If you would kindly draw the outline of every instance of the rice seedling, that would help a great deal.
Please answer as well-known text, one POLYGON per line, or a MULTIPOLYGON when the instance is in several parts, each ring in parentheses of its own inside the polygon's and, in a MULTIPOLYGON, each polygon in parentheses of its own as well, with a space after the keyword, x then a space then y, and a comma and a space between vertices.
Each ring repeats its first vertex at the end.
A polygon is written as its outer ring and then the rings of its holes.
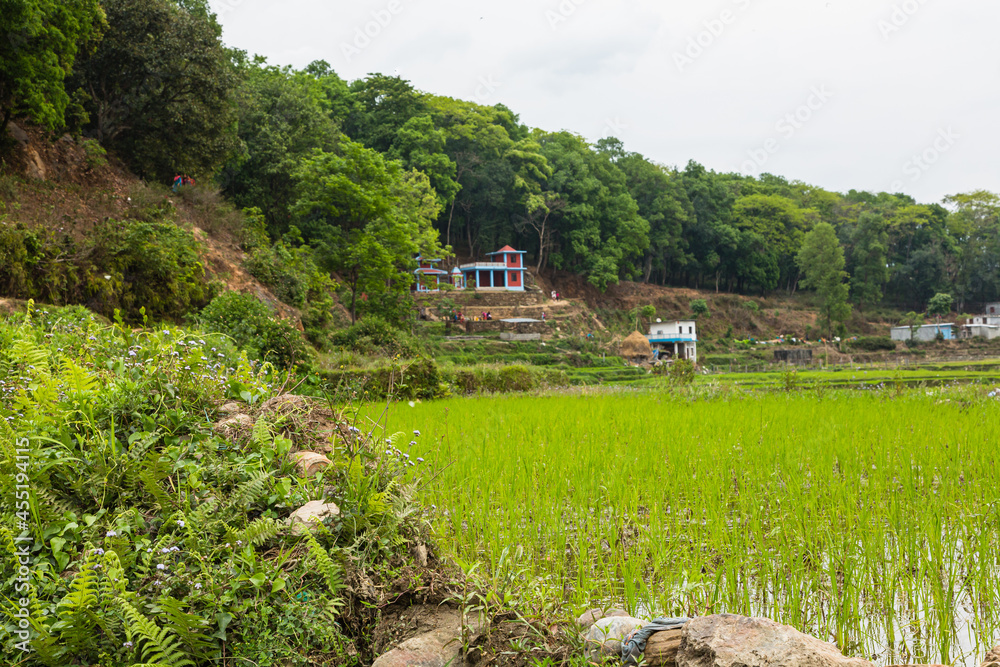
POLYGON ((890 665, 906 661, 969 664, 1000 636, 1000 469, 995 427, 1000 405, 983 387, 802 393, 755 393, 718 390, 715 397, 632 392, 470 399, 395 405, 389 415, 391 430, 423 430, 413 453, 438 469, 422 486, 423 501, 438 508, 436 528, 444 545, 464 560, 482 562, 487 573, 510 567, 522 572, 544 599, 575 610, 601 603, 622 604, 636 614, 695 615, 725 612, 767 616, 838 644, 844 651, 890 665))

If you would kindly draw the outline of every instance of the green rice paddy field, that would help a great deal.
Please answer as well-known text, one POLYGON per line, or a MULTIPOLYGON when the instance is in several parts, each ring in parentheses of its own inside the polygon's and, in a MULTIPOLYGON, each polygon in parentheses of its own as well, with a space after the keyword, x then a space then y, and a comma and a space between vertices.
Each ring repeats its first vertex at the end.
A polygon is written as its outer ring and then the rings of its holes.
POLYGON ((622 604, 638 615, 696 615, 726 612, 769 617, 838 644, 845 653, 868 657, 877 663, 930 662, 971 665, 1000 638, 1000 402, 985 395, 988 389, 972 386, 937 389, 776 393, 733 390, 700 395, 628 390, 542 396, 470 398, 391 406, 386 417, 388 431, 420 431, 409 455, 427 460, 415 469, 422 479, 421 500, 434 507, 440 544, 467 563, 480 562, 501 589, 533 591, 533 597, 580 611, 597 603, 622 604))

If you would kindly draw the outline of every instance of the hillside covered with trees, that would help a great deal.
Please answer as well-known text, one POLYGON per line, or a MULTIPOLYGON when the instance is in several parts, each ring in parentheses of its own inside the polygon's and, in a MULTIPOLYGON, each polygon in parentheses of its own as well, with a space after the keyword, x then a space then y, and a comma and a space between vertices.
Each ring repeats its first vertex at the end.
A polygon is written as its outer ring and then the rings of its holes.
MULTIPOLYGON (((528 127, 505 105, 486 106, 416 90, 402 78, 376 74, 348 83, 322 61, 297 71, 227 47, 206 0, 78 0, 72 3, 13 0, 0 19, 0 131, 14 118, 25 118, 53 132, 88 137, 146 181, 169 184, 177 174, 188 174, 202 184, 214 183, 230 202, 264 224, 271 243, 254 250, 262 275, 275 257, 292 253, 339 281, 341 300, 355 318, 374 313, 393 321, 406 311, 414 255, 477 255, 508 243, 527 250, 533 267, 576 273, 601 290, 621 280, 753 294, 816 288, 824 299, 826 318, 843 321, 848 301, 862 309, 884 304, 921 311, 937 293, 950 294, 959 313, 1000 297, 1000 198, 989 192, 957 193, 941 203, 919 203, 903 193, 835 192, 767 173, 758 178, 709 170, 692 160, 682 167, 657 164, 610 136, 594 145, 575 134, 528 127)), ((15 270, 5 261, 0 274, 15 270)))

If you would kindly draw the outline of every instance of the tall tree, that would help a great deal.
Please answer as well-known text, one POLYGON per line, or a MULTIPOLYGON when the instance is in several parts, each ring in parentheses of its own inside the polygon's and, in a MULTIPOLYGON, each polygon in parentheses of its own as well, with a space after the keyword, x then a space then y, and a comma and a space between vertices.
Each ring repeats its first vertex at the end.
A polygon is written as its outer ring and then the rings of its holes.
POLYGON ((104 14, 97 0, 1 0, 0 5, 0 137, 14 114, 25 114, 35 122, 51 130, 64 127, 66 113, 71 101, 65 86, 65 79, 71 73, 77 56, 90 40, 98 37, 104 25, 104 14))
POLYGON ((301 227, 304 237, 311 242, 327 269, 340 275, 349 292, 352 320, 365 308, 364 300, 374 301, 387 293, 404 294, 412 282, 415 255, 442 256, 448 251, 441 247, 433 222, 440 212, 437 197, 426 175, 416 171, 406 172, 397 161, 388 161, 378 153, 342 136, 334 152, 319 152, 305 161, 296 174, 298 181, 298 196, 292 211, 294 222, 301 227))
POLYGON ((553 265, 585 274, 589 282, 602 290, 622 279, 641 276, 636 261, 649 246, 649 223, 640 217, 637 205, 628 190, 625 176, 606 154, 595 152, 581 137, 565 132, 542 136, 542 151, 554 171, 548 187, 566 201, 566 205, 555 218, 555 227, 560 238, 560 251, 553 256, 553 265))
POLYGON ((888 237, 887 226, 883 217, 878 214, 867 212, 861 215, 852 238, 851 260, 852 264, 851 292, 856 303, 863 307, 873 305, 881 301, 885 284, 888 278, 887 256, 888 248, 888 237))
POLYGON ((221 29, 202 0, 187 0, 180 4, 171 0, 102 0, 109 26, 96 52, 78 61, 76 82, 88 99, 87 108, 91 116, 89 131, 104 145, 115 150, 135 173, 145 178, 169 181, 177 172, 208 177, 214 174, 236 146, 235 121, 236 72, 228 52, 221 41, 221 29))
POLYGON ((985 190, 947 196, 944 202, 956 208, 949 220, 949 233, 956 241, 958 249, 956 254, 957 264, 954 280, 960 309, 964 309, 967 299, 981 304, 1000 298, 1000 195, 985 190))
POLYGON ((848 274, 844 271, 845 263, 844 252, 833 227, 828 223, 820 223, 805 237, 798 258, 798 264, 805 276, 803 283, 807 286, 816 290, 821 299, 821 322, 825 327, 829 336, 832 336, 834 323, 843 322, 850 314, 850 307, 847 302, 849 290, 847 283, 848 274))
POLYGON ((241 85, 238 91, 238 134, 241 149, 222 169, 218 178, 223 192, 241 207, 256 207, 261 209, 273 234, 277 237, 287 231, 290 220, 289 208, 294 201, 294 172, 315 150, 332 151, 339 136, 336 119, 331 118, 326 88, 323 79, 287 68, 268 67, 261 59, 251 63, 243 62, 241 68, 241 85))
POLYGON ((413 118, 427 113, 427 106, 424 95, 415 90, 409 82, 399 77, 373 73, 366 78, 352 82, 349 87, 356 103, 344 126, 344 132, 354 140, 381 153, 388 153, 396 140, 398 132, 413 118))

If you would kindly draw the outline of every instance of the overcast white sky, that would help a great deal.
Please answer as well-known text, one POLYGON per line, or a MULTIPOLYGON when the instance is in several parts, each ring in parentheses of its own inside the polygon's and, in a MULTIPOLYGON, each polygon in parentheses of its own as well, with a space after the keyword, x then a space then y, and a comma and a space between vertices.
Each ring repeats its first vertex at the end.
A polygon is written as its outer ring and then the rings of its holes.
POLYGON ((1000 133, 997 129, 1000 63, 1000 3, 988 0, 619 0, 209 0, 221 19, 227 44, 268 58, 272 64, 302 67, 317 59, 327 60, 342 77, 351 81, 372 72, 398 73, 424 91, 491 104, 505 103, 529 126, 576 132, 592 141, 611 134, 654 161, 682 167, 692 158, 717 171, 770 172, 837 191, 852 189, 903 191, 928 204, 948 194, 979 189, 1000 190, 1000 133))

